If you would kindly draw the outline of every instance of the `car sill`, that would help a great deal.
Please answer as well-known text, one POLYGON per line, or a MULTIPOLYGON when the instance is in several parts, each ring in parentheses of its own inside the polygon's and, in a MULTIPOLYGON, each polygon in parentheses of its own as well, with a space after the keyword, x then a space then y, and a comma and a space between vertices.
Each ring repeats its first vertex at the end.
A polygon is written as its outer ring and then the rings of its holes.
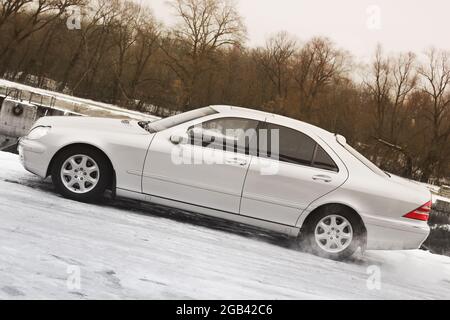
POLYGON ((129 198, 137 200, 166 206, 189 211, 205 215, 254 226, 284 234, 293 237, 297 237, 299 233, 300 229, 296 227, 275 223, 273 222, 245 216, 229 212, 219 210, 202 206, 195 205, 170 199, 154 196, 119 188, 117 188, 117 197, 129 198))

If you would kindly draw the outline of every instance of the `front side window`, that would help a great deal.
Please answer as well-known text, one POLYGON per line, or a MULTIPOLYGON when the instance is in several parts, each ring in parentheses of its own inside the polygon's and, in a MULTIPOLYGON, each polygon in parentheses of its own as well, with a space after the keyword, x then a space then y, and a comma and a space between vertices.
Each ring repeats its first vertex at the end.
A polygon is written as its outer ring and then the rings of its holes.
POLYGON ((192 144, 215 149, 244 153, 248 153, 248 147, 251 141, 256 138, 258 124, 259 122, 255 120, 242 118, 233 118, 225 118, 215 119, 192 127, 188 130, 192 144))

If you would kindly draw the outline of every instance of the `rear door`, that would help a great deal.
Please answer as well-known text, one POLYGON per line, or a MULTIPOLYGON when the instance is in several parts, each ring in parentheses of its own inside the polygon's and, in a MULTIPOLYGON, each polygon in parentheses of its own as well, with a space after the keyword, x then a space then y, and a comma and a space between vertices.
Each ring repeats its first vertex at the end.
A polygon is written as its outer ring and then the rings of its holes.
POLYGON ((319 139, 314 139, 310 136, 295 129, 267 122, 266 127, 267 131, 260 130, 259 147, 257 154, 253 157, 245 183, 240 214, 247 216, 291 226, 295 226, 300 215, 312 202, 342 185, 348 177, 348 172, 340 160, 324 142, 319 139), (264 146, 268 146, 265 150, 264 146))

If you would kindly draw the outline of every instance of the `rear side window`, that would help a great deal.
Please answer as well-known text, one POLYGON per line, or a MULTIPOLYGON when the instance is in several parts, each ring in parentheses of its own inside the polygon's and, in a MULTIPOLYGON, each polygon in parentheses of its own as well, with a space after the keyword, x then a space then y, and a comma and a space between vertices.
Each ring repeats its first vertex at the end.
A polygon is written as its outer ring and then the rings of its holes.
POLYGON ((334 171, 338 172, 338 169, 335 163, 322 147, 317 144, 316 154, 315 155, 314 159, 313 166, 321 169, 334 171))
POLYGON ((338 167, 332 159, 322 147, 316 143, 313 139, 299 131, 289 128, 273 124, 267 123, 265 127, 267 131, 264 138, 261 130, 259 136, 259 143, 258 155, 261 157, 266 157, 289 163, 307 166, 338 172, 338 167))
POLYGON ((311 165, 313 158, 316 144, 312 139, 300 132, 293 129, 272 124, 267 124, 267 149, 262 151, 262 156, 266 156, 264 151, 268 150, 266 153, 269 158, 277 158, 281 161, 291 163, 305 165, 311 165))

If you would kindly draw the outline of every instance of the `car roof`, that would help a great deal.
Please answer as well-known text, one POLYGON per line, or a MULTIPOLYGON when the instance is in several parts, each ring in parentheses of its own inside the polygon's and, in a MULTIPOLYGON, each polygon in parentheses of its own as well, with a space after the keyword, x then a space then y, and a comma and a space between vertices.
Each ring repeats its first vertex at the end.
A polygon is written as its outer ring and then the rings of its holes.
POLYGON ((302 131, 306 131, 314 134, 326 140, 332 139, 335 140, 335 135, 319 127, 297 120, 287 117, 267 112, 251 109, 233 106, 221 105, 212 105, 211 108, 220 113, 235 116, 239 116, 268 122, 288 127, 302 131))

